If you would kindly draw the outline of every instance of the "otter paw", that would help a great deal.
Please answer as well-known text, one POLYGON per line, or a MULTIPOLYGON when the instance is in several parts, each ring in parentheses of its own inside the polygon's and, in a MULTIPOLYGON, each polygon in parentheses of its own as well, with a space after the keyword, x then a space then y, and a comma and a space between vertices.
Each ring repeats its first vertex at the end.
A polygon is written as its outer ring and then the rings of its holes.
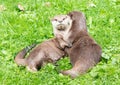
POLYGON ((37 71, 38 70, 34 67, 31 68, 27 66, 27 70, 31 72, 36 73, 37 71))
POLYGON ((79 75, 75 72, 70 70, 65 70, 67 71, 60 71, 60 73, 64 74, 62 75, 67 75, 71 77, 73 79, 77 77, 79 75))

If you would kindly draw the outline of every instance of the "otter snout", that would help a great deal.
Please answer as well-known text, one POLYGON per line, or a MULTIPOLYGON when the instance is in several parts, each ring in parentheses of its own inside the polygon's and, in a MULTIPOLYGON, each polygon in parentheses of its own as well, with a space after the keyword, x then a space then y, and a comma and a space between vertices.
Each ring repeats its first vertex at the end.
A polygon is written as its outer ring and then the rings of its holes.
POLYGON ((63 24, 59 24, 57 27, 58 30, 65 30, 65 25, 63 24))

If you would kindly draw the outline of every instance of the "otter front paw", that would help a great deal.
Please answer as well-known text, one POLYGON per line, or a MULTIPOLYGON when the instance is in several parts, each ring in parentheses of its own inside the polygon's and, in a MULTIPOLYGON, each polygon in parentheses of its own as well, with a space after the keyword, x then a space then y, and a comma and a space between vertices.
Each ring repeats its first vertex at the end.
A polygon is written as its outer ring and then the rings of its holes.
POLYGON ((72 44, 70 43, 66 46, 70 48, 72 47, 72 44))

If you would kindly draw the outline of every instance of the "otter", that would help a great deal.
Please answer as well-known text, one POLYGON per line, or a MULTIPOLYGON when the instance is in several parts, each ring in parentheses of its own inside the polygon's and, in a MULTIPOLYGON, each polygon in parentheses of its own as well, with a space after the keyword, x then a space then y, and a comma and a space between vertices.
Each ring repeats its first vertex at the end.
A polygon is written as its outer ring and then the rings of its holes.
POLYGON ((24 66, 27 66, 27 69, 32 72, 34 72, 38 71, 39 68, 49 62, 51 63, 55 63, 58 60, 66 55, 66 53, 64 51, 64 47, 66 46, 70 47, 72 46, 68 44, 63 40, 64 30, 67 30, 67 27, 68 29, 71 22, 70 20, 67 20, 66 15, 58 15, 60 16, 55 16, 52 20, 53 23, 52 24, 57 28, 58 28, 59 31, 57 32, 56 33, 56 37, 43 42, 43 43, 40 44, 36 46, 35 44, 32 45, 20 51, 15 58, 15 60, 16 64, 24 66), (26 55, 29 50, 32 49, 33 47, 33 49, 30 53, 26 59, 25 57, 26 55), (62 33, 62 35, 59 35, 60 31, 62 33), (63 24, 61 23, 64 22, 63 24), (61 31, 59 30, 63 30, 61 31))
POLYGON ((63 43, 64 45, 68 45, 61 39, 63 38, 60 38, 56 37, 58 38, 53 38, 49 40, 45 41, 42 43, 41 43, 34 48, 33 49, 29 54, 27 58, 24 58, 28 51, 33 47, 35 46, 33 45, 31 46, 26 48, 19 52, 15 58, 15 61, 18 65, 27 66, 27 69, 32 72, 36 72, 41 66, 46 65, 44 64, 51 62, 49 63, 54 63, 62 57, 66 56, 65 55, 65 53, 63 49, 65 47, 61 47, 60 44, 61 42, 61 44, 63 43))
POLYGON ((72 20, 72 24, 71 29, 70 27, 67 33, 69 33, 65 35, 67 35, 67 37, 63 36, 63 38, 67 43, 68 44, 72 44, 72 47, 71 48, 67 47, 65 47, 65 51, 68 55, 70 57, 70 61, 73 67, 71 69, 63 71, 60 72, 65 75, 69 75, 72 78, 74 78, 81 74, 82 74, 86 73, 89 69, 96 65, 100 60, 101 58, 102 50, 101 48, 95 41, 88 33, 86 23, 86 19, 83 13, 81 12, 75 11, 71 11, 73 12, 68 13, 68 16, 70 16, 72 20))

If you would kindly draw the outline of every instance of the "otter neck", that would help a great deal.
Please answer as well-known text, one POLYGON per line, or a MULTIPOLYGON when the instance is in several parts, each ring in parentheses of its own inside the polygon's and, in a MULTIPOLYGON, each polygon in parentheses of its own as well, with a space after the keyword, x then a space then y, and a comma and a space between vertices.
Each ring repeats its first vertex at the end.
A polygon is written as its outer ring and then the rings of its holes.
POLYGON ((72 35, 73 34, 75 34, 70 36, 70 37, 72 40, 71 39, 72 43, 76 42, 79 38, 84 36, 88 36, 88 32, 86 26, 83 26, 87 24, 84 24, 77 22, 73 22, 73 24, 70 30, 72 35))
POLYGON ((86 31, 87 32, 86 22, 84 21, 80 21, 82 20, 76 21, 77 20, 73 21, 73 22, 72 26, 73 30, 77 30, 78 32, 81 31, 86 31))
POLYGON ((83 30, 79 31, 76 35, 77 35, 74 39, 73 44, 79 40, 79 39, 83 37, 88 36, 88 32, 83 30))

